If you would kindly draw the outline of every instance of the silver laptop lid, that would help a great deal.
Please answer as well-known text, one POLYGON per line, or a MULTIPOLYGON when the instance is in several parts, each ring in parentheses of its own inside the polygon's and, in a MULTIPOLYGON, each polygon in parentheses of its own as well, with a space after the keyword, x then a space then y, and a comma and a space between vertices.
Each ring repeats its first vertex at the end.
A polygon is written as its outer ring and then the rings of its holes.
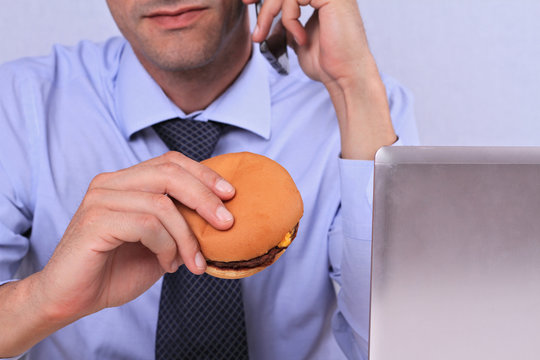
POLYGON ((393 360, 540 359, 540 148, 444 147, 388 147, 380 150, 376 156, 375 169, 371 311, 370 322, 370 360, 393 360))

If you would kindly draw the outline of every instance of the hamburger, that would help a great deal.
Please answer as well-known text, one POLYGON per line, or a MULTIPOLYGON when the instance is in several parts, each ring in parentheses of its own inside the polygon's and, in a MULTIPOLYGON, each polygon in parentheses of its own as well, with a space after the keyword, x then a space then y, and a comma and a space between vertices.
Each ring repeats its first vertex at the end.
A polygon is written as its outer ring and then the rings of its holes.
POLYGON ((253 275, 272 264, 283 254, 297 234, 299 221, 303 214, 303 202, 297 187, 286 169, 276 162, 264 156, 246 152, 219 155, 201 162, 214 170, 234 186, 236 191, 233 198, 225 202, 225 206, 233 215, 235 219, 233 226, 225 231, 215 229, 194 211, 180 204, 178 208, 190 226, 200 245, 201 251, 207 262, 207 274, 220 278, 237 279, 253 275))

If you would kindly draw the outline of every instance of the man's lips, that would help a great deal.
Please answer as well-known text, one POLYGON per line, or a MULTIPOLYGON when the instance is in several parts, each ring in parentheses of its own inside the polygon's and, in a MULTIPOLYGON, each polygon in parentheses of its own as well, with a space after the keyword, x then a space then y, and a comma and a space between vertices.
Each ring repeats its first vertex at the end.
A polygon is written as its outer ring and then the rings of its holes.
POLYGON ((156 24, 166 29, 180 29, 186 27, 190 25, 198 19, 200 15, 202 15, 207 8, 199 6, 188 6, 173 10, 158 10, 145 17, 147 18, 156 24))

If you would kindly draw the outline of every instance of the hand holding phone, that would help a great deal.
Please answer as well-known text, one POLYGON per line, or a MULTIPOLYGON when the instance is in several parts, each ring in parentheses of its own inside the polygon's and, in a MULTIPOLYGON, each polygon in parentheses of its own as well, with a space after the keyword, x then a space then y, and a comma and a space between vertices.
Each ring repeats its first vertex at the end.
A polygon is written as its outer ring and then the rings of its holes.
MULTIPOLYGON (((261 42, 259 46, 260 50, 263 55, 277 72, 283 75, 287 75, 289 72, 289 64, 287 50, 287 46, 286 31, 281 22, 281 12, 273 21, 267 38, 261 42)), ((259 15, 260 10, 262 7, 263 1, 261 0, 255 4, 257 18, 259 15)))

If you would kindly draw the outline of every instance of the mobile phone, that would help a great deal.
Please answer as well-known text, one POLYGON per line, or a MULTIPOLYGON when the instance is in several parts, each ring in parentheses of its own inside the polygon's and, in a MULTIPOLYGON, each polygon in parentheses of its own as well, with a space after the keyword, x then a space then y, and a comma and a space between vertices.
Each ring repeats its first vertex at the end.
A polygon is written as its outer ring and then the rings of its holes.
MULTIPOLYGON (((286 75, 289 73, 289 61, 287 51, 287 46, 286 31, 281 22, 281 12, 273 21, 268 35, 266 39, 260 43, 259 47, 262 54, 279 74, 286 75)), ((260 0, 255 4, 256 16, 258 16, 264 0, 260 0)))

